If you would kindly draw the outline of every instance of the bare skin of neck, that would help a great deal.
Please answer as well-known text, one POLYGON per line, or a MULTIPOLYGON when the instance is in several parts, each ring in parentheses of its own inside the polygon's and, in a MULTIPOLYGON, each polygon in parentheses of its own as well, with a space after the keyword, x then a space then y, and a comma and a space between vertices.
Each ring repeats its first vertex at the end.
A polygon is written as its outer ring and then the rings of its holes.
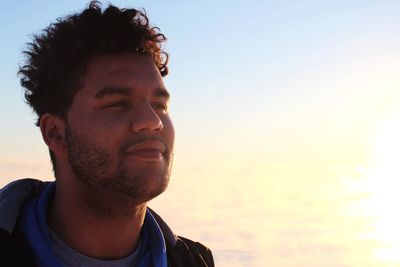
MULTIPOLYGON (((135 205, 129 207, 129 212, 120 212, 121 216, 118 216, 119 211, 115 204, 104 201, 104 205, 110 205, 104 209, 110 208, 114 216, 106 216, 107 212, 101 216, 95 212, 88 211, 88 207, 82 204, 78 195, 83 192, 77 192, 76 187, 64 184, 59 185, 60 181, 57 181, 57 187, 54 198, 48 209, 48 223, 53 232, 65 243, 72 248, 87 256, 107 260, 111 260, 120 259, 129 255, 135 250, 138 244, 140 235, 141 228, 143 224, 146 210, 146 203, 135 205)), ((126 207, 130 203, 124 203, 126 207)))

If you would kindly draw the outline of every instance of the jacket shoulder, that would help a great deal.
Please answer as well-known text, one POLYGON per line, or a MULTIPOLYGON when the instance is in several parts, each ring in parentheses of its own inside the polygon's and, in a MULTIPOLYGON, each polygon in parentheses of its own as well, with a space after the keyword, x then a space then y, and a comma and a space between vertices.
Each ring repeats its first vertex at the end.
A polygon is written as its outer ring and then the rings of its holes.
POLYGON ((184 237, 178 236, 177 241, 174 248, 170 248, 167 244, 168 261, 171 262, 171 266, 187 266, 210 267, 215 267, 214 262, 211 250, 202 244, 198 242, 193 241, 184 237))
POLYGON ((160 228, 163 233, 166 245, 168 261, 168 266, 171 267, 215 267, 212 254, 210 249, 198 242, 195 242, 187 238, 175 235, 173 232, 161 217, 152 209, 148 208, 155 219, 159 225, 160 228))
POLYGON ((12 267, 16 266, 33 267, 37 267, 35 260, 27 240, 22 232, 18 226, 14 228, 14 232, 10 235, 2 229, 0 229, 1 244, 0 259, 0 267, 12 267))
POLYGON ((40 194, 40 193, 47 183, 32 179, 22 179, 13 182, 0 189, 0 267, 22 266, 31 267, 36 266, 34 258, 27 239, 18 225, 20 210, 24 203, 30 199, 35 197, 40 194))

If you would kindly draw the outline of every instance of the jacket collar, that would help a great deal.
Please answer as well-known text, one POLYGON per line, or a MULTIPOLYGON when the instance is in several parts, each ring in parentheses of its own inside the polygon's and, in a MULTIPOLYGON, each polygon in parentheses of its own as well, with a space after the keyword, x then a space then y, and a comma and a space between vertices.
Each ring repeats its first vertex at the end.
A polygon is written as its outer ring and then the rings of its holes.
MULTIPOLYGON (((14 231, 15 226, 18 219, 20 209, 26 201, 39 195, 49 182, 45 182, 35 179, 27 178, 25 179, 17 180, 0 189, 0 228, 2 228, 10 234, 14 231)), ((152 209, 148 208, 157 222, 164 236, 166 242, 174 248, 178 239, 177 237, 163 219, 155 212, 152 209)))
POLYGON ((15 181, 7 185, 0 190, 0 227, 7 231, 10 235, 12 233, 15 227, 16 223, 18 219, 20 209, 25 202, 30 199, 38 195, 44 188, 47 183, 34 179, 27 178, 15 181))

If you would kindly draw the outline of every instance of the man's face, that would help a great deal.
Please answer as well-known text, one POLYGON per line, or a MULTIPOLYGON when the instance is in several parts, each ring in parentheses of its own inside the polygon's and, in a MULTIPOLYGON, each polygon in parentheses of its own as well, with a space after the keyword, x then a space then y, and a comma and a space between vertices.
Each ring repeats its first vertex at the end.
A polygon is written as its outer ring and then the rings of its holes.
POLYGON ((95 57, 89 63, 82 81, 82 87, 75 96, 73 103, 67 114, 66 145, 69 166, 80 184, 94 193, 98 192, 134 198, 137 202, 145 202, 163 192, 167 186, 173 157, 174 129, 168 113, 168 105, 169 95, 164 86, 160 73, 150 57, 125 53, 95 57))

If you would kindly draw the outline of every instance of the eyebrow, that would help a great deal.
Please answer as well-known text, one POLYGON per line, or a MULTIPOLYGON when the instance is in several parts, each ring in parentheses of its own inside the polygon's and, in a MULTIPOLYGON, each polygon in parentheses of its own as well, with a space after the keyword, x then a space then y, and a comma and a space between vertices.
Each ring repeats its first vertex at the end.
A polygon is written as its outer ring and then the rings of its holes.
MULTIPOLYGON (((131 90, 130 88, 122 87, 105 87, 99 91, 93 96, 98 99, 108 96, 115 95, 130 96, 131 94, 131 90)), ((164 88, 158 88, 154 91, 153 96, 155 97, 159 97, 169 99, 170 95, 168 91, 164 88)))
POLYGON ((168 99, 170 98, 170 94, 169 93, 166 89, 162 88, 158 88, 154 93, 154 97, 159 97, 168 99))
POLYGON ((95 94, 94 97, 99 99, 100 98, 107 96, 114 95, 120 95, 127 96, 131 95, 131 91, 129 88, 111 87, 106 87, 102 89, 95 94))

